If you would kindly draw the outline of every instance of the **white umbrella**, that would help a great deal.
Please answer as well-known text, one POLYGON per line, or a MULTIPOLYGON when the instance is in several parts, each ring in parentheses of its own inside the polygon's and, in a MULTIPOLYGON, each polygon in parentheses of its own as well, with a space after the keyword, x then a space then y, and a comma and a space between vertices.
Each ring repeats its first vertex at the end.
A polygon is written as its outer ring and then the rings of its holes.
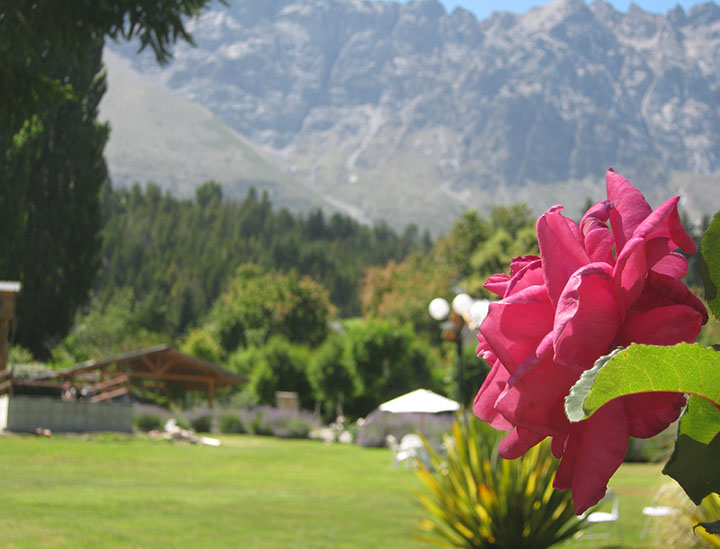
POLYGON ((395 398, 380 405, 379 410, 392 413, 435 413, 457 411, 460 407, 460 403, 425 389, 419 389, 395 398))

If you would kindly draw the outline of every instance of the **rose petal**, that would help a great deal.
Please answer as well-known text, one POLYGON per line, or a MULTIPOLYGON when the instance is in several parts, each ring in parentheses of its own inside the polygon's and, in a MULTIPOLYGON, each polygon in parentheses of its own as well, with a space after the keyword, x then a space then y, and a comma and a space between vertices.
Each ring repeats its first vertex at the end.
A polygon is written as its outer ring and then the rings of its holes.
POLYGON ((499 395, 502 393, 505 388, 509 374, 500 361, 496 360, 484 382, 477 394, 473 404, 473 411, 476 417, 481 420, 490 423, 495 429, 502 430, 511 430, 513 427, 500 413, 495 410, 495 404, 499 395))
POLYGON ((666 275, 679 280, 687 274, 689 268, 687 259, 679 253, 671 252, 653 265, 652 270, 658 273, 666 275))
POLYGON ((587 419, 571 425, 564 453, 555 477, 554 486, 560 489, 572 488, 575 514, 580 514, 600 501, 606 491, 608 481, 621 464, 626 453, 629 439, 628 424, 623 404, 617 398, 604 406, 587 419))
POLYGON ((531 448, 544 439, 545 435, 539 434, 529 430, 517 427, 504 437, 498 448, 498 454, 505 459, 515 459, 521 456, 531 448))
POLYGON ((479 328, 480 332, 492 350, 511 374, 517 366, 524 361, 527 356, 534 352, 543 337, 551 331, 554 311, 543 286, 532 286, 524 290, 489 305, 489 313, 479 328))
POLYGON ((538 241, 541 253, 545 284, 551 301, 555 304, 569 278, 580 266, 591 262, 584 248, 583 239, 577 226, 573 221, 564 217, 561 213, 563 208, 559 206, 554 206, 538 219, 537 224, 538 241))
POLYGON ((500 274, 491 275, 486 281, 483 285, 484 288, 493 293, 501 297, 504 296, 508 285, 511 279, 510 276, 504 273, 498 273, 500 274))
POLYGON ((505 297, 519 292, 533 285, 540 286, 544 286, 544 281, 542 265, 542 260, 538 259, 528 263, 519 271, 513 276, 506 288, 506 292, 505 297))
POLYGON ((697 311, 703 319, 703 324, 707 322, 708 316, 707 310, 701 300, 691 292, 687 286, 682 282, 671 277, 651 270, 648 275, 645 286, 642 293, 632 308, 633 311, 644 312, 660 307, 668 305, 680 304, 685 305, 697 311))
POLYGON ((617 258, 613 275, 617 290, 626 308, 631 306, 640 294, 649 270, 672 250, 680 246, 686 251, 694 249, 694 244, 682 227, 677 210, 678 196, 667 201, 651 213, 636 229, 619 254, 617 258), (678 238, 681 242, 673 239, 678 238))
POLYGON ((580 269, 573 274, 560 297, 556 311, 553 331, 554 339, 555 361, 560 364, 586 369, 590 368, 598 357, 607 353, 616 336, 621 320, 621 314, 614 296, 611 277, 613 268, 605 263, 593 263, 580 269))
POLYGON ((529 264, 541 259, 537 256, 533 255, 526 255, 522 256, 515 257, 511 260, 510 271, 510 275, 511 277, 515 276, 518 272, 524 268, 529 264))
POLYGON ((631 237, 636 229, 647 216, 651 214, 652 209, 640 191, 633 186, 624 178, 611 169, 606 173, 606 183, 607 195, 613 206, 609 213, 609 217, 616 243, 616 254, 619 255, 626 243, 631 237))
POLYGON ((613 234, 606 225, 612 205, 608 199, 597 203, 588 210, 581 220, 580 224, 580 228, 584 238, 584 246, 591 261, 596 262, 605 262, 609 264, 614 264, 613 249, 615 239, 613 234))
POLYGON ((695 341, 703 323, 703 316, 693 308, 683 305, 669 305, 629 315, 621 327, 616 340, 618 346, 627 346, 633 343, 652 345, 674 345, 682 342, 691 343, 695 341))
POLYGON ((540 361, 531 368, 526 369, 523 375, 514 380, 510 380, 505 390, 496 401, 495 408, 513 425, 551 436, 559 435, 567 431, 569 423, 564 410, 564 398, 579 377, 580 372, 557 364, 552 360, 552 353, 547 353, 540 361))
MULTIPOLYGON (((491 275, 483 285, 483 287, 501 297, 506 296, 509 283, 516 278, 520 271, 524 270, 526 266, 534 262, 539 262, 541 259, 533 255, 527 255, 523 256, 512 258, 510 268, 510 275, 502 273, 491 275)), ((541 279, 539 283, 543 283, 541 279)))
POLYGON ((564 433, 565 434, 553 436, 551 440, 551 450, 553 454, 557 459, 561 458, 565 450, 565 447, 567 442, 568 434, 564 433))
POLYGON ((667 392, 654 392, 629 395, 621 398, 629 421, 629 432, 630 436, 641 438, 650 438, 660 433, 679 417, 686 400, 683 394, 667 392))

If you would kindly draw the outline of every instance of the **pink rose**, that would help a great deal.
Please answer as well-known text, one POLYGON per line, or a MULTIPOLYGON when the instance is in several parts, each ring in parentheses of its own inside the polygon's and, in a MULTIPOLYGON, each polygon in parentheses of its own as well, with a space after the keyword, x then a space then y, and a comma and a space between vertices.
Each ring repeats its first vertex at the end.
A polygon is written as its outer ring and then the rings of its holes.
POLYGON ((583 371, 592 367, 596 359, 617 347, 635 343, 667 345, 694 341, 708 316, 704 306, 680 280, 687 273, 687 261, 675 249, 694 254, 696 246, 683 227, 677 209, 678 197, 672 198, 653 211, 639 191, 611 169, 607 174, 607 199, 594 205, 583 217, 579 225, 562 215, 562 206, 554 206, 537 220, 537 233, 542 258, 526 256, 513 259, 509 274, 492 275, 484 286, 503 298, 491 304, 488 315, 480 327, 478 353, 493 367, 477 395, 473 408, 477 417, 509 432, 500 445, 501 457, 515 459, 549 435, 553 454, 561 459, 554 483, 556 488, 573 490, 574 510, 579 514, 598 502, 605 493, 608 480, 623 461, 630 436, 644 438, 658 434, 679 416, 685 398, 672 393, 646 393, 613 400, 588 419, 571 425, 564 412, 564 399, 583 371))

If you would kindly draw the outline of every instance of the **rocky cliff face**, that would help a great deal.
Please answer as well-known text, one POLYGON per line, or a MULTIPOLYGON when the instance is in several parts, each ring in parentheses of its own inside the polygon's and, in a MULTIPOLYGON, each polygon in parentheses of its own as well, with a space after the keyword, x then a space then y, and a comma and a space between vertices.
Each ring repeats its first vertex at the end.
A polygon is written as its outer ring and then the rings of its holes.
POLYGON ((245 0, 211 10, 191 26, 198 48, 178 46, 174 63, 161 70, 140 55, 134 62, 141 71, 155 74, 169 88, 206 107, 240 133, 275 152, 287 170, 339 207, 348 203, 373 218, 397 219, 442 229, 457 212, 469 206, 484 207, 496 201, 537 200, 537 193, 545 193, 540 208, 549 200, 581 201, 601 197, 604 172, 611 165, 647 191, 667 185, 669 172, 714 174, 720 169, 720 7, 713 2, 699 5, 687 13, 680 8, 658 16, 634 7, 624 14, 601 0, 587 4, 582 0, 560 0, 520 15, 497 13, 482 22, 461 8, 448 14, 437 0, 419 0, 403 3, 355 0, 245 0))

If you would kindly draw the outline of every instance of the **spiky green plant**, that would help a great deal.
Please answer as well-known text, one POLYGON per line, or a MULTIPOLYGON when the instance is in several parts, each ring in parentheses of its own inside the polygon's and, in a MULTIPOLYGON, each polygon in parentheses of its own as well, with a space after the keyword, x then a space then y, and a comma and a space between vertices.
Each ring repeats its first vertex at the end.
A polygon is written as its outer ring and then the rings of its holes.
POLYGON ((692 528, 699 523, 705 523, 720 520, 720 495, 716 493, 710 493, 697 507, 687 496, 681 486, 674 483, 662 488, 659 496, 656 501, 656 505, 669 507, 677 510, 676 514, 671 515, 672 520, 660 520, 656 523, 658 535, 658 540, 662 540, 662 545, 668 547, 681 547, 691 549, 700 549, 720 547, 720 535, 708 533, 702 526, 692 528))
MULTIPOLYGON (((697 518, 700 519, 696 522, 712 522, 720 520, 720 494, 715 493, 711 493, 703 500, 698 508, 697 518)), ((710 533, 705 527, 699 526, 696 529, 698 535, 709 545, 713 547, 720 547, 720 535, 714 533, 710 533)))
POLYGON ((453 426, 451 436, 444 437, 447 455, 441 456, 426 443, 426 448, 430 456, 430 469, 421 464, 415 472, 422 482, 422 488, 417 491, 421 503, 427 514, 418 527, 427 533, 417 538, 436 544, 472 548, 546 548, 570 537, 586 525, 574 514, 570 492, 555 490, 552 486, 557 464, 546 442, 538 445, 521 458, 514 460, 504 460, 498 456, 498 445, 503 435, 488 425, 472 417, 460 416, 453 426))

